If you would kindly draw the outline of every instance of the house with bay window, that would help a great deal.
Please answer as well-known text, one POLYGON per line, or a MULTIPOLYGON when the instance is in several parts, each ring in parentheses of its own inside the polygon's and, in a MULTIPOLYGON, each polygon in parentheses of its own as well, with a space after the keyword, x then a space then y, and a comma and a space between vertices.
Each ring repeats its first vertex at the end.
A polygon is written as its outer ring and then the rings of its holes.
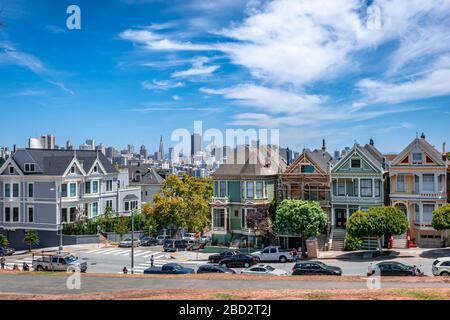
POLYGON ((140 188, 129 188, 128 183, 128 171, 118 171, 102 153, 96 151, 29 149, 19 149, 0 167, 0 232, 11 238, 23 237, 24 231, 30 229, 37 230, 41 239, 49 239, 54 236, 62 223, 70 223, 83 219, 94 218, 104 213, 105 209, 109 207, 122 214, 128 214, 134 209, 140 208, 141 202, 140 188))
POLYGON ((331 223, 330 250, 340 250, 344 249, 345 230, 348 219, 355 211, 362 210, 367 210, 371 207, 376 207, 383 206, 385 202, 385 184, 387 176, 387 172, 384 157, 380 151, 375 147, 372 138, 369 144, 362 146, 355 144, 351 150, 332 167, 331 172, 332 187, 331 194, 331 223))
MULTIPOLYGON (((404 211, 410 224, 409 234, 412 241, 420 247, 438 247, 441 245, 440 232, 432 228, 431 223, 433 212, 437 207, 444 205, 447 201, 447 180, 446 182, 447 165, 446 161, 440 152, 427 142, 424 133, 421 137, 417 137, 399 154, 389 163, 390 189, 390 201, 392 206, 395 206, 404 211)), ((406 241, 403 241, 405 247, 407 245, 406 241)))
POLYGON ((252 161, 254 151, 245 150, 245 156, 243 163, 226 163, 221 165, 212 175, 214 183, 214 194, 211 202, 211 206, 213 241, 219 243, 230 243, 236 245, 240 244, 244 240, 250 243, 258 243, 259 232, 248 227, 247 222, 247 216, 257 210, 266 210, 276 196, 278 173, 282 171, 281 166, 285 167, 285 164, 280 165, 278 161, 275 157, 266 157, 252 161))

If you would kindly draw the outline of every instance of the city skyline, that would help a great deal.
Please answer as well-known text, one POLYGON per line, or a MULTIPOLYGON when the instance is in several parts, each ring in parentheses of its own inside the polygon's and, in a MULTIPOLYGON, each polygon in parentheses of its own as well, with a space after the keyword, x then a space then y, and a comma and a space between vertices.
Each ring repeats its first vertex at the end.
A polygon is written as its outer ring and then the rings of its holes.
POLYGON ((216 128, 223 131, 227 128, 279 128, 282 146, 297 150, 320 147, 321 139, 326 139, 329 150, 340 149, 357 142, 366 143, 373 137, 378 148, 386 153, 397 152, 418 133, 425 132, 430 142, 438 148, 450 140, 447 128, 450 117, 450 90, 444 84, 450 81, 448 28, 449 24, 446 14, 450 9, 448 0, 438 6, 414 1, 406 8, 381 1, 343 2, 331 7, 322 15, 320 2, 264 1, 221 1, 209 2, 114 0, 106 4, 77 1, 82 17, 81 30, 68 30, 66 26, 66 3, 49 1, 29 2, 19 0, 2 6, 3 26, 0 30, 0 104, 4 118, 21 118, 21 129, 17 131, 15 121, 3 123, 0 129, 0 145, 11 146, 48 131, 61 138, 79 142, 91 136, 105 145, 125 146, 130 143, 138 146, 145 144, 149 150, 158 150, 158 137, 162 135, 167 147, 171 145, 170 134, 179 127, 191 131, 194 120, 202 120, 205 128, 216 128), (120 12, 120 19, 109 18, 120 12))

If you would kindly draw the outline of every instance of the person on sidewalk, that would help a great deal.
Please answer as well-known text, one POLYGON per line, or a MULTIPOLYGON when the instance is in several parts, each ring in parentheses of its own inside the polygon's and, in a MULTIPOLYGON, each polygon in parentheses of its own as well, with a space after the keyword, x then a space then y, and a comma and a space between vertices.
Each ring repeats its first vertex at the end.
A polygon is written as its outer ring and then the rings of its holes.
POLYGON ((126 265, 123 269, 123 274, 127 274, 128 272, 128 268, 127 270, 126 265))
POLYGON ((295 248, 295 246, 291 251, 291 255, 293 259, 294 262, 297 262, 298 258, 298 252, 295 248))
POLYGON ((150 267, 152 267, 153 269, 154 265, 154 257, 155 256, 151 255, 150 260, 150 267))
POLYGON ((6 260, 3 256, 0 258, 0 265, 2 270, 6 269, 5 268, 6 260))

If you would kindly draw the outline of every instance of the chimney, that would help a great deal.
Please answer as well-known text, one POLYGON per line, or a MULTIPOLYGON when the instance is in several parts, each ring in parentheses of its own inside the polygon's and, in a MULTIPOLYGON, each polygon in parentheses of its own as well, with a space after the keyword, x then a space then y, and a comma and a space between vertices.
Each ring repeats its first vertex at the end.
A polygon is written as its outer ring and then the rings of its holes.
POLYGON ((370 145, 373 146, 374 146, 374 140, 371 138, 369 142, 370 145))
POLYGON ((442 147, 442 154, 445 155, 446 153, 446 144, 447 143, 443 142, 442 147))
POLYGON ((325 152, 326 150, 326 146, 325 139, 323 139, 322 142, 322 151, 325 152))
POLYGON ((421 137, 420 135, 421 139, 425 139, 426 137, 424 133, 422 131, 421 137))
POLYGON ((287 146, 286 153, 286 159, 287 165, 290 165, 291 159, 291 153, 289 148, 287 146))
POLYGON ((16 144, 14 144, 13 147, 13 155, 16 151, 16 144))

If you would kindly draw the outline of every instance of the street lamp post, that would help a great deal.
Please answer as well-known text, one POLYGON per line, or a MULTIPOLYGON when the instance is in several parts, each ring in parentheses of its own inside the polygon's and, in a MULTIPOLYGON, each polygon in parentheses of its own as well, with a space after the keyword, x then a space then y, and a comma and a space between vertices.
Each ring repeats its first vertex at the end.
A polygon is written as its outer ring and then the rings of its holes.
POLYGON ((134 210, 132 210, 131 213, 131 222, 132 226, 131 239, 131 274, 134 274, 134 210))
MULTIPOLYGON (((59 222, 60 238, 59 251, 62 252, 63 248, 63 230, 62 211, 62 194, 61 187, 60 185, 56 188, 50 188, 50 191, 57 191, 57 195, 59 199, 59 209, 58 211, 60 223, 59 222)), ((55 184, 56 186, 56 181, 55 184)))

